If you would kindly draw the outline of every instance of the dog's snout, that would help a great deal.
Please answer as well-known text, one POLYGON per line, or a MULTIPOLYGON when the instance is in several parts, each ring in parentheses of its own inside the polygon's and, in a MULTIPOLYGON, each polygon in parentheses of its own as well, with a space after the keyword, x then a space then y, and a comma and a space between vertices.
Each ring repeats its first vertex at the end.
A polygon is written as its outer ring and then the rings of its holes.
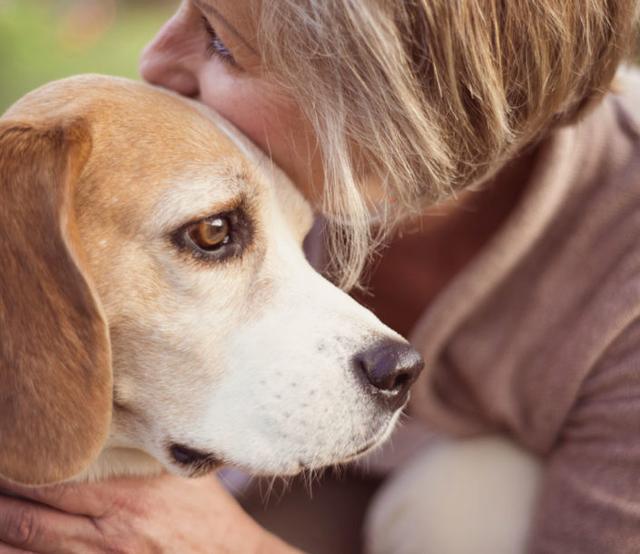
POLYGON ((394 410, 406 402, 410 386, 417 378, 424 365, 423 359, 418 352, 407 343, 402 343, 398 341, 386 340, 376 344, 367 350, 356 355, 354 359, 355 368, 365 374, 367 382, 374 387, 376 392, 382 394, 394 410))

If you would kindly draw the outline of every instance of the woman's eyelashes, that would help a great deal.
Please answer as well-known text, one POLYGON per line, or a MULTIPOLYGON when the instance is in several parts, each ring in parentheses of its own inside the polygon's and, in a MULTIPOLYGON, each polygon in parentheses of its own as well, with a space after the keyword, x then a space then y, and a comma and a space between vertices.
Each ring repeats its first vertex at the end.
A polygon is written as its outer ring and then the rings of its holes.
POLYGON ((224 62, 237 67, 237 63, 233 55, 220 38, 208 19, 204 15, 200 17, 206 34, 207 42, 206 53, 208 57, 216 56, 224 62))

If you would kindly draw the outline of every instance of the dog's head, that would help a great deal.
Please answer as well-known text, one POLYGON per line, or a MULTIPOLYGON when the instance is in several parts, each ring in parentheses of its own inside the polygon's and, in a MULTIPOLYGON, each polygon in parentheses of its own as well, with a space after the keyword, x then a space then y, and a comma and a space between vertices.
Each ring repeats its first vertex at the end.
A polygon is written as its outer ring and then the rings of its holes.
POLYGON ((22 483, 41 484, 70 479, 85 470, 105 448, 135 449, 151 455, 169 470, 190 476, 227 462, 257 473, 286 474, 350 459, 379 443, 390 431, 422 362, 406 342, 318 274, 306 262, 301 245, 312 223, 311 209, 287 178, 227 123, 197 104, 139 83, 94 76, 56 82, 22 99, 0 122, 0 475, 22 483))

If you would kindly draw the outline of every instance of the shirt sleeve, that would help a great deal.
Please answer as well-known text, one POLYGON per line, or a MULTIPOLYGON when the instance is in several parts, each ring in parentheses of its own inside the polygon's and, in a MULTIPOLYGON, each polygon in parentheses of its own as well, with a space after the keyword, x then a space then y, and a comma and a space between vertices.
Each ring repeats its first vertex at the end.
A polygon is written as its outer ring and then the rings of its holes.
POLYGON ((529 554, 640 554, 640 322, 636 322, 614 342, 583 384, 578 400, 569 414, 555 447, 550 454, 531 532, 529 554))

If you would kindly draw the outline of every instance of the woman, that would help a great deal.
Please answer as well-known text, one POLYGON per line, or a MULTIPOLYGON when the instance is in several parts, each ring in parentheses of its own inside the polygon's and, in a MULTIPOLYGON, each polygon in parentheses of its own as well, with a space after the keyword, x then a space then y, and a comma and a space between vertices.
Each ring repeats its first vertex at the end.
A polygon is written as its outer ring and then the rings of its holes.
MULTIPOLYGON (((329 270, 345 288, 355 285, 371 248, 399 221, 419 221, 421 232, 394 241, 372 278, 373 306, 386 322, 412 337, 431 367, 415 388, 411 411, 425 427, 457 434, 500 433, 543 460, 543 471, 527 548, 534 553, 628 553, 640 551, 640 433, 635 423, 640 416, 640 346, 637 230, 640 196, 640 94, 605 95, 629 47, 638 3, 634 0, 563 2, 414 0, 402 2, 351 0, 282 0, 262 3, 221 0, 186 0, 143 55, 142 72, 146 80, 198 99, 221 112, 273 157, 327 217, 329 270), (424 210, 438 201, 444 201, 436 217, 424 210)), ((0 539, 6 551, 65 552, 286 552, 292 549, 251 521, 216 483, 163 477, 149 482, 126 480, 100 485, 61 487, 48 491, 7 490, 27 498, 0 497, 0 539)), ((393 553, 405 548, 442 553, 419 528, 430 516, 422 502, 401 486, 379 501, 371 521, 387 526, 371 547, 393 553), (383 519, 389 502, 399 505, 410 528, 383 519)), ((412 465, 412 483, 418 484, 428 464, 412 465)))

